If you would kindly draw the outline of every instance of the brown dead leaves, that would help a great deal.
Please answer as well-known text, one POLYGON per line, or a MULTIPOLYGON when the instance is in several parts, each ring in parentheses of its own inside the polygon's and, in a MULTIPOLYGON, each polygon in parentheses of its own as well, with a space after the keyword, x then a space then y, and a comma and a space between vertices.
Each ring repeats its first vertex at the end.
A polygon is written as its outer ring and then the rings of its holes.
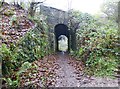
POLYGON ((37 61, 33 62, 33 65, 37 65, 37 68, 32 68, 28 70, 24 73, 21 75, 21 85, 24 86, 33 84, 35 87, 44 87, 51 86, 55 84, 55 69, 59 68, 58 67, 57 63, 55 62, 56 60, 55 55, 50 55, 43 58, 44 59, 40 59, 37 61))

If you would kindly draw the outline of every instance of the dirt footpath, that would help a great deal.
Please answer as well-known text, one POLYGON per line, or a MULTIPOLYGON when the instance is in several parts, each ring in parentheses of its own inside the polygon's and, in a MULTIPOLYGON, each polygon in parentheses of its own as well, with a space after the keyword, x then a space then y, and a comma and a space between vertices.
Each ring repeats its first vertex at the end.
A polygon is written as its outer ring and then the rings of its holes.
POLYGON ((64 55, 61 53, 60 52, 57 56, 57 58, 56 62, 59 66, 59 67, 56 71, 55 69, 56 75, 56 82, 54 86, 57 87, 118 87, 118 79, 103 78, 95 77, 91 76, 93 77, 90 77, 86 75, 85 76, 81 70, 81 72, 77 72, 77 71, 74 66, 75 65, 73 62, 73 65, 70 64, 71 59, 72 61, 74 60, 69 58, 67 55, 64 54, 64 55))

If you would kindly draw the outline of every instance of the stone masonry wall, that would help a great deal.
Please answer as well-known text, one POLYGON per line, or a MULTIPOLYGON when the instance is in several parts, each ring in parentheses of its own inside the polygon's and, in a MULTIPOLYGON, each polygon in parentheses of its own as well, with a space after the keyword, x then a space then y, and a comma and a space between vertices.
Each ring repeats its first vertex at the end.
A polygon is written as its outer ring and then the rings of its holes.
POLYGON ((49 35, 48 33, 49 37, 49 41, 51 48, 51 50, 55 51, 55 44, 56 46, 55 42, 54 27, 58 24, 63 24, 68 25, 68 13, 66 12, 55 8, 42 5, 40 5, 40 13, 41 13, 46 16, 47 16, 47 20, 46 18, 47 22, 48 26, 49 24, 49 35))

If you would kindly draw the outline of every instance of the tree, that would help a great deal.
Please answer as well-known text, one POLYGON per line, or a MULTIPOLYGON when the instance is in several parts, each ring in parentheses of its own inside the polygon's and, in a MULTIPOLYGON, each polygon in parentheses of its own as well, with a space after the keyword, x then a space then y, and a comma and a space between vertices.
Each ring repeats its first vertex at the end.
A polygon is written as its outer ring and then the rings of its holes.
POLYGON ((112 1, 114 0, 105 0, 101 8, 101 11, 106 14, 108 19, 111 20, 116 20, 118 16, 118 0, 112 1))
POLYGON ((2 5, 5 1, 6 0, 0 0, 0 1, 2 5))

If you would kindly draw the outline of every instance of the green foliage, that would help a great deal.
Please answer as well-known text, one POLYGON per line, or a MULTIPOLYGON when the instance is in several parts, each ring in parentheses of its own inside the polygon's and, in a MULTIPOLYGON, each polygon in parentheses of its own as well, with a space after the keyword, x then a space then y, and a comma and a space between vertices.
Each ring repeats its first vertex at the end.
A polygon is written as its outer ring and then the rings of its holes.
POLYGON ((101 54, 99 53, 91 53, 90 56, 89 60, 86 61, 86 65, 85 72, 90 75, 101 76, 108 76, 112 77, 114 74, 114 70, 116 70, 118 65, 118 63, 116 62, 118 62, 116 58, 115 59, 113 55, 109 56, 111 55, 105 57, 103 56, 96 56, 101 54))
POLYGON ((31 68, 31 63, 28 62, 32 62, 38 59, 43 57, 49 53, 47 39, 47 35, 41 31, 41 29, 36 27, 36 28, 30 31, 22 38, 21 39, 18 43, 17 45, 13 45, 11 44, 9 49, 4 43, 0 48, 0 61, 1 59, 3 63, 2 64, 2 68, 3 72, 2 70, 3 76, 4 76, 9 87, 13 87, 13 86, 15 87, 19 85, 19 78, 21 73, 25 71, 29 68, 31 68))
POLYGON ((0 0, 0 9, 2 6, 2 2, 0 0))
POLYGON ((29 14, 28 18, 32 21, 34 21, 41 30, 41 31, 45 30, 43 31, 48 32, 47 28, 48 30, 48 26, 45 21, 46 21, 46 16, 45 16, 41 14, 35 14, 34 18, 33 16, 32 18, 29 14))
POLYGON ((19 79, 19 74, 18 76, 15 72, 16 66, 14 65, 18 62, 16 60, 17 53, 15 53, 12 51, 10 50, 12 49, 8 48, 5 44, 2 44, 1 48, 0 46, 0 60, 2 60, 2 74, 5 79, 6 83, 7 81, 8 87, 16 87, 18 85, 19 79))
POLYGON ((18 23, 17 20, 17 16, 15 15, 13 15, 10 20, 10 25, 12 26, 13 23, 18 23))
POLYGON ((9 88, 15 89, 19 84, 19 78, 18 78, 14 80, 11 79, 11 78, 7 78, 5 79, 7 83, 9 88))
POLYGON ((18 56, 17 60, 22 61, 27 61, 31 62, 35 60, 43 57, 47 54, 48 54, 48 48, 47 43, 48 45, 47 39, 47 35, 46 34, 42 34, 42 32, 39 32, 42 30, 40 28, 36 28, 32 30, 25 35, 24 38, 22 38, 18 44, 18 49, 17 47, 18 51, 17 51, 19 56, 18 56))
POLYGON ((80 28, 78 28, 76 33, 77 43, 77 50, 72 52, 71 54, 76 57, 77 57, 78 60, 82 60, 85 64, 86 65, 85 72, 88 74, 99 76, 112 76, 114 73, 114 71, 117 67, 118 63, 118 59, 119 59, 117 55, 119 50, 116 44, 118 41, 117 28, 118 30, 117 24, 114 20, 110 20, 103 18, 92 16, 88 14, 79 12, 76 12, 72 15, 81 23, 79 24, 80 28))
MULTIPOLYGON (((47 26, 45 22, 43 21, 38 21, 36 27, 33 29, 32 29, 23 36, 25 37, 20 38, 18 42, 16 43, 18 44, 10 44, 10 45, 9 49, 4 43, 0 48, 0 61, 1 59, 3 63, 2 64, 2 69, 3 77, 4 77, 6 82, 7 82, 8 87, 13 88, 17 88, 15 87, 19 86, 19 82, 20 82, 19 78, 21 74, 22 73, 28 69, 32 67, 31 62, 32 62, 38 59, 42 59, 43 57, 49 53, 48 39, 47 32, 47 26)), ((14 21, 17 22, 17 20, 16 16, 12 16, 11 21, 12 24, 14 21)), ((36 67, 35 65, 34 67, 36 67)))
MULTIPOLYGON (((36 60, 41 59, 50 52, 49 48, 48 39, 48 28, 46 22, 45 24, 45 20, 44 15, 37 15, 34 17, 28 17, 31 21, 35 23, 35 25, 34 29, 30 29, 24 36, 23 38, 22 36, 16 44, 10 44, 10 45, 8 48, 6 44, 2 44, 2 46, 0 42, 0 61, 2 61, 2 73, 4 80, 5 81, 6 81, 7 86, 11 88, 12 89, 17 88, 15 87, 19 86, 21 73, 25 73, 24 72, 32 67, 33 68, 38 66, 36 65, 33 66, 31 62, 35 61, 36 60)), ((19 29, 19 21, 21 18, 21 16, 17 17, 16 16, 14 10, 16 9, 10 6, 10 8, 5 10, 3 14, 10 17, 10 22, 9 20, 10 26, 14 26, 15 29, 19 29)), ((0 34, 0 39, 2 39, 2 34, 0 34)), ((22 4, 22 7, 24 7, 24 4, 22 4)), ((3 23, 2 23, 0 24, 5 24, 3 23)), ((0 3, 1 5, 1 1, 0 3)))
POLYGON ((4 15, 9 16, 10 16, 14 15, 14 11, 10 9, 8 11, 7 9, 4 13, 4 15))
POLYGON ((22 74, 21 73, 26 71, 28 69, 32 67, 31 63, 27 62, 24 62, 21 67, 19 71, 18 70, 18 74, 22 74))
POLYGON ((8 48, 7 48, 5 44, 1 44, 3 45, 0 47, 0 60, 2 60, 2 69, 3 71, 2 72, 4 76, 8 75, 9 76, 12 74, 14 66, 13 63, 15 62, 16 54, 17 53, 13 54, 13 52, 8 48))

